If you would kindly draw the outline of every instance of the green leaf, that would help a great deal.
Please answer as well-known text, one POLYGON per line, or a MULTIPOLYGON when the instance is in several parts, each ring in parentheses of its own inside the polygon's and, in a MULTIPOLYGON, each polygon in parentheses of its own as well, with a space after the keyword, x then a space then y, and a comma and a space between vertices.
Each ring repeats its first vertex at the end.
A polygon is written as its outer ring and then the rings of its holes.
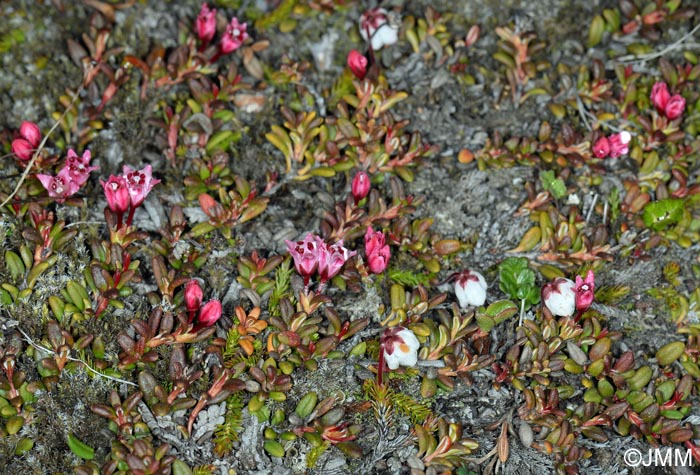
POLYGON ((677 224, 683 218, 684 205, 683 200, 675 198, 668 198, 661 200, 648 203, 643 210, 643 220, 646 226, 656 231, 662 230, 671 225, 677 224))
POLYGON ((550 192, 555 199, 560 199, 565 196, 567 191, 566 186, 563 180, 559 178, 556 178, 554 172, 550 170, 540 172, 540 178, 542 185, 545 190, 550 192))
POLYGON ((69 434, 67 442, 70 449, 76 456, 85 460, 91 460, 95 458, 94 449, 81 441, 73 434, 69 434))

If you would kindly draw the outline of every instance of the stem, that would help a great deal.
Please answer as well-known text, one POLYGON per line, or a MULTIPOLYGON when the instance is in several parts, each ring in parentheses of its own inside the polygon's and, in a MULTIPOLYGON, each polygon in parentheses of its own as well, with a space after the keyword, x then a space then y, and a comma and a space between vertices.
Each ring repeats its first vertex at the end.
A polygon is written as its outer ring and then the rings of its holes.
POLYGON ((519 326, 522 326, 523 324, 524 314, 524 310, 525 300, 523 299, 521 299, 521 304, 519 320, 519 326))
POLYGON ((131 206, 129 210, 129 211, 126 222, 126 226, 131 226, 134 216, 136 207, 132 206, 131 206))
POLYGON ((383 386, 383 379, 384 363, 385 365, 384 358, 384 346, 380 344, 380 350, 378 360, 377 383, 378 386, 383 386))

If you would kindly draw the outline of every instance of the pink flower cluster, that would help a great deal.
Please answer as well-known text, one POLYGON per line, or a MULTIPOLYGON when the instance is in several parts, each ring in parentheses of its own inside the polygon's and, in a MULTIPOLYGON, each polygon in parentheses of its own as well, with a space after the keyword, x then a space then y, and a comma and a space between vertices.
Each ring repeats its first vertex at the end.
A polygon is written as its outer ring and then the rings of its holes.
POLYGON ((151 165, 147 165, 143 170, 134 170, 125 165, 123 168, 123 174, 118 176, 112 175, 106 182, 99 180, 103 187, 109 209, 117 215, 118 227, 121 227, 121 218, 126 211, 130 210, 126 225, 130 225, 135 211, 143 202, 148 194, 160 180, 153 178, 151 165))
POLYGON ((222 306, 220 301, 216 300, 211 300, 202 306, 203 292, 198 280, 192 279, 185 286, 184 294, 186 307, 189 315, 188 322, 192 323, 195 313, 199 311, 198 323, 197 328, 209 327, 215 324, 222 315, 222 306))
POLYGON ((684 111, 686 103, 685 99, 680 94, 670 95, 667 84, 664 82, 656 82, 652 88, 650 96, 651 101, 659 113, 663 115, 670 120, 674 120, 682 115, 684 111))
POLYGON ((386 268, 391 255, 389 245, 385 244, 385 235, 380 231, 375 231, 370 227, 368 227, 365 236, 365 252, 370 272, 377 274, 383 272, 386 268))
POLYGON ((91 172, 99 168, 95 166, 89 166, 91 159, 91 154, 89 150, 85 150, 81 158, 73 150, 69 149, 64 167, 59 172, 56 176, 41 174, 37 174, 36 177, 48 192, 49 196, 55 199, 59 203, 63 203, 65 199, 76 193, 87 181, 91 172))
MULTIPOLYGON (((230 53, 238 49, 248 37, 247 28, 247 23, 241 23, 235 16, 227 25, 218 45, 218 53, 215 59, 221 55, 230 53)), ((214 37, 216 33, 216 9, 212 8, 210 9, 207 3, 204 3, 198 16, 195 22, 195 27, 203 49, 207 47, 214 37)))
POLYGON ((315 273, 318 273, 321 283, 323 284, 337 275, 347 260, 357 253, 354 251, 350 251, 343 246, 343 241, 341 240, 334 244, 328 244, 320 237, 312 234, 308 234, 303 240, 294 242, 294 241, 285 240, 289 252, 293 259, 297 272, 303 277, 305 286, 308 287, 310 277, 315 273))
POLYGON ((41 141, 41 132, 39 128, 34 122, 24 121, 21 125, 19 131, 19 137, 12 141, 11 148, 13 154, 22 161, 26 161, 30 160, 33 154, 38 147, 41 141))
POLYGON ((607 137, 602 137, 596 141, 593 147, 593 153, 598 158, 605 158, 609 156, 612 158, 616 158, 629 152, 629 145, 631 138, 631 133, 624 131, 619 133, 610 135, 607 137))

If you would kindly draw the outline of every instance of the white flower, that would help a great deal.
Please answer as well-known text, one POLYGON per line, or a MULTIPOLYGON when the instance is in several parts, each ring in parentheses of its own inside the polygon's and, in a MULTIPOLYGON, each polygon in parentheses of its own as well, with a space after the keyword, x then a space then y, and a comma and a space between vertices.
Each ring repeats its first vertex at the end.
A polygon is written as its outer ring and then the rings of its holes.
POLYGON ((547 284, 542 289, 542 300, 544 304, 554 316, 567 317, 573 315, 576 307, 576 287, 574 282, 569 279, 560 277, 547 284))
POLYGON ((412 331, 403 327, 398 326, 385 329, 380 339, 380 347, 384 354, 384 359, 388 368, 392 370, 398 369, 399 365, 408 366, 415 366, 417 362, 417 353, 420 343, 412 331))
POLYGON ((465 308, 468 306, 479 306, 483 305, 486 299, 486 294, 487 284, 482 274, 478 272, 470 270, 465 270, 457 276, 455 284, 455 293, 461 308, 465 308))
POLYGON ((370 42, 373 50, 379 50, 384 46, 395 44, 398 40, 399 25, 384 8, 375 8, 366 11, 361 15, 359 27, 360 33, 363 39, 370 42))

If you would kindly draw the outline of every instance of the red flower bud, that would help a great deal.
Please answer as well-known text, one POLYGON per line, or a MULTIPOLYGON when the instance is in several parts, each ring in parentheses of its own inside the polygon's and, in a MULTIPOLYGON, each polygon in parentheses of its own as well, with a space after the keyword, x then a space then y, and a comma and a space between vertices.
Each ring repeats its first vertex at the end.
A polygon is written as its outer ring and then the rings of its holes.
POLYGON ((129 207, 131 201, 127 182, 125 178, 121 176, 116 176, 112 175, 107 182, 100 181, 104 190, 106 200, 111 211, 120 215, 124 213, 129 207))
POLYGON ((683 114, 685 108, 686 102, 684 98, 680 95, 676 94, 669 99, 665 107, 664 112, 666 116, 669 120, 673 120, 679 117, 683 114))
POLYGON ((23 161, 27 161, 31 159, 35 149, 27 140, 22 138, 19 138, 12 141, 11 148, 13 154, 19 159, 23 161))
POLYGON ((356 50, 352 49, 349 53, 347 59, 347 64, 351 71, 357 78, 361 80, 366 76, 367 70, 368 61, 366 57, 356 50))
POLYGON ((195 24, 198 37, 203 44, 207 45, 213 38, 216 32, 216 9, 210 9, 207 3, 203 3, 195 24))
POLYGON ((351 186, 351 190, 355 203, 356 204, 364 198, 366 197, 370 190, 371 185, 369 175, 364 171, 359 171, 353 178, 351 186))
POLYGON ((201 307, 198 320, 200 324, 205 327, 209 327, 214 325, 222 315, 222 307, 221 303, 217 300, 211 300, 201 307))
POLYGON ((195 279, 191 279, 185 286, 184 294, 186 307, 189 312, 194 312, 198 310, 201 306, 203 298, 203 292, 198 281, 195 279))
POLYGON ((652 104, 656 107, 659 112, 664 112, 665 109, 670 97, 667 84, 664 82, 656 82, 652 88, 651 92, 650 97, 652 104))
POLYGON ((596 141, 593 147, 593 151, 594 155, 598 158, 605 158, 609 155, 610 151, 610 143, 606 137, 602 137, 596 141))
POLYGON ((41 132, 39 128, 34 122, 24 121, 21 125, 19 131, 20 136, 30 143, 34 148, 38 147, 41 141, 41 132))

